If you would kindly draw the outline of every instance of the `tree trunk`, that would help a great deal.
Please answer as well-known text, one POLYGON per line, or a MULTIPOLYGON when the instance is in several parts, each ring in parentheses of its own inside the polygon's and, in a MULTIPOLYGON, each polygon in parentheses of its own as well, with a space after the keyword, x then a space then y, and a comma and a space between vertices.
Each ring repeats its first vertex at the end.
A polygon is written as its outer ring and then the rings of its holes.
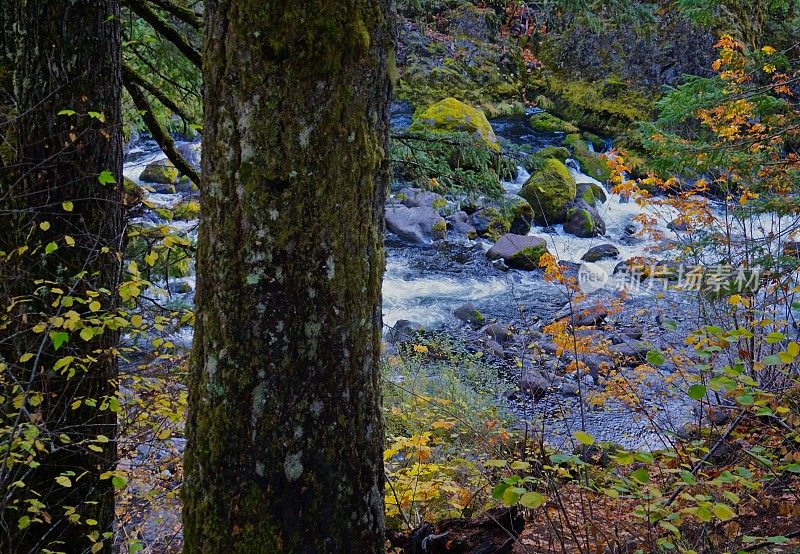
POLYGON ((18 0, 4 7, 3 27, 8 31, 2 44, 13 69, 13 106, 4 106, 16 114, 2 122, 2 172, 0 176, 0 273, 2 312, 0 339, 0 396, 4 397, 0 462, 0 552, 41 552, 44 548, 69 552, 87 552, 99 543, 109 552, 114 513, 114 490, 111 480, 99 477, 115 467, 116 414, 108 400, 115 395, 116 357, 112 351, 119 339, 115 324, 107 327, 104 319, 115 315, 121 265, 120 248, 123 235, 120 42, 119 7, 117 0, 52 0, 37 2, 18 0), (63 324, 70 311, 80 318, 94 319, 94 336, 78 336, 85 323, 73 328, 63 324), (40 446, 27 460, 18 448, 31 431, 37 433, 40 446), (74 360, 59 370, 55 363, 70 355, 74 360), (32 498, 43 504, 39 512, 28 510, 32 498), (77 517, 68 517, 67 506, 74 507, 77 517))
POLYGON ((383 207, 389 177, 387 148, 390 93, 389 67, 393 61, 394 19, 389 0, 287 0, 272 2, 230 0, 206 2, 204 65, 205 111, 201 226, 198 250, 198 289, 183 492, 185 552, 383 552, 383 432, 380 408, 379 359, 382 322, 381 285, 385 265, 383 207))

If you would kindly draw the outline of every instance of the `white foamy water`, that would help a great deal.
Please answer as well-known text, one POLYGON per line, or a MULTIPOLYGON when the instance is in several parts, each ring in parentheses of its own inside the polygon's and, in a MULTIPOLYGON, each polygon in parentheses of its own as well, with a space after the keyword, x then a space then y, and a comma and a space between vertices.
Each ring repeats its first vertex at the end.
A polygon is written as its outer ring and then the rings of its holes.
POLYGON ((388 263, 383 285, 383 304, 384 324, 391 326, 403 319, 417 322, 427 327, 438 325, 453 318, 452 311, 468 301, 476 301, 488 299, 505 293, 508 289, 508 283, 504 276, 492 277, 482 279, 474 277, 465 278, 442 275, 419 274, 415 277, 405 260, 391 258, 388 263))

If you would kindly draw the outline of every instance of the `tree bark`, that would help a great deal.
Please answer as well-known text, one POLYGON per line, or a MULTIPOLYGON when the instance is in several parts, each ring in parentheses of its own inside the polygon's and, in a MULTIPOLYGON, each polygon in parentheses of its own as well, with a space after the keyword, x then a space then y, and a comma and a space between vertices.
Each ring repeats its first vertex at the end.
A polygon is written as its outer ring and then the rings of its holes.
POLYGON ((15 1, 3 9, 14 16, 12 39, 3 41, 12 61, 15 117, 3 121, 4 154, 13 153, 13 159, 3 156, 0 190, 0 293, 3 317, 0 335, 0 394, 3 398, 3 428, 2 443, 6 447, 18 440, 23 430, 37 429, 43 447, 33 458, 38 465, 24 464, 6 448, 0 450, 0 551, 26 553, 44 550, 87 552, 98 542, 109 552, 111 539, 102 536, 113 529, 114 491, 111 480, 99 477, 116 466, 116 413, 108 408, 108 399, 115 395, 117 331, 108 328, 86 341, 74 330, 60 349, 46 332, 37 332, 32 326, 45 320, 53 331, 53 318, 72 308, 78 316, 99 317, 116 312, 121 265, 120 245, 123 232, 120 37, 118 0, 49 0, 45 2, 15 1), (54 363, 66 356, 75 357, 75 375, 55 370, 54 363), (42 502, 46 516, 27 511, 30 497, 42 502), (20 410, 9 402, 21 389, 25 400, 20 410), (74 506, 78 521, 71 521, 64 508, 74 506), (72 486, 56 483, 55 478, 67 474, 72 486), (88 309, 89 297, 101 303, 99 309, 88 309), (64 294, 72 297, 70 309, 60 302, 64 294), (87 447, 100 434, 110 440, 87 447), (27 514, 33 520, 25 527, 20 522, 20 517, 27 514), (101 184, 100 174, 117 181, 112 184, 101 184), (34 351, 37 355, 28 361, 21 354, 34 351), (20 245, 29 248, 23 254, 13 254, 20 245), (30 399, 41 396, 40 405, 30 399), (85 401, 96 399, 94 408, 85 401), (58 115, 64 109, 75 113, 58 115), (24 481, 24 489, 13 485, 24 481))
POLYGON ((387 145, 394 24, 390 0, 285 0, 267 3, 244 0, 206 2, 204 63, 205 107, 201 226, 198 249, 198 289, 183 491, 185 552, 384 552, 383 435, 380 407, 379 357, 382 322, 380 294, 384 267, 384 202, 389 176, 387 145))

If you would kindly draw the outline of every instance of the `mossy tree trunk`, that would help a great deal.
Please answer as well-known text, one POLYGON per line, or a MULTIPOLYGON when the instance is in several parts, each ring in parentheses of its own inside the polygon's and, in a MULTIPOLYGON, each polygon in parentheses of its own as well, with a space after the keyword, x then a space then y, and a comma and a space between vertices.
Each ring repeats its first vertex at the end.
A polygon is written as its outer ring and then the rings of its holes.
POLYGON ((108 398, 116 393, 117 360, 111 351, 118 342, 118 332, 108 329, 91 339, 78 338, 78 329, 56 340, 50 332, 35 331, 34 324, 48 322, 47 331, 60 331, 53 319, 71 309, 80 317, 101 317, 116 310, 121 265, 120 248, 123 230, 120 41, 118 0, 14 0, 3 4, 0 68, 3 110, 2 133, 0 180, 0 299, 3 316, 0 346, 3 446, 0 452, 0 489, 2 524, 0 551, 25 553, 43 551, 87 552, 95 546, 109 552, 111 540, 102 536, 113 531, 114 491, 111 480, 99 477, 116 466, 116 413, 108 409, 108 398), (16 451, 10 453, 7 447, 35 428, 41 440, 31 465, 16 451), (55 370, 55 361, 68 356, 74 357, 75 375, 55 370), (45 514, 27 511, 32 498, 42 503, 45 514), (70 487, 56 481, 56 477, 69 475, 70 487), (87 447, 100 434, 110 440, 87 447), (77 518, 71 520, 65 507, 74 507, 77 518), (90 295, 101 307, 88 309, 90 295), (26 526, 19 521, 24 514, 32 518, 26 526), (37 354, 27 360, 25 352, 37 354), (21 398, 21 408, 12 401, 21 398), (29 249, 14 253, 22 245, 29 249))
POLYGON ((199 240, 196 326, 190 380, 188 435, 183 491, 186 552, 383 552, 383 433, 380 409, 379 360, 381 328, 381 284, 385 265, 383 207, 389 177, 387 147, 394 23, 389 0, 285 0, 274 2, 232 0, 206 2, 204 65, 205 109, 201 227, 199 240))

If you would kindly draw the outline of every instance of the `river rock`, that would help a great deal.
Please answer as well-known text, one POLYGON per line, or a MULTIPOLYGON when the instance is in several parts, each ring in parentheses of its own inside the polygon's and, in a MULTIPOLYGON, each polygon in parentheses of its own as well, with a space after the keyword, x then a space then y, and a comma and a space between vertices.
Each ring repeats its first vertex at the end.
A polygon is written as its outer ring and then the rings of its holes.
POLYGON ((518 377, 518 387, 525 392, 534 398, 539 399, 545 395, 549 389, 551 385, 550 381, 548 379, 538 372, 530 370, 518 377))
POLYGON ((494 323, 484 327, 484 333, 500 344, 505 344, 513 338, 513 333, 510 328, 506 325, 498 323, 494 323))
POLYGON ((534 212, 536 223, 543 226, 563 222, 566 208, 575 198, 577 190, 575 181, 564 164, 555 158, 546 159, 541 168, 533 173, 520 190, 519 195, 529 202, 534 212))
POLYGON ((619 250, 612 244, 602 244, 591 248, 583 255, 582 260, 588 262, 596 262, 605 259, 613 259, 619 257, 619 250))
POLYGON ((541 256, 548 252, 545 240, 538 237, 523 235, 515 235, 509 233, 501 237, 486 253, 487 258, 494 260, 502 259, 509 267, 518 269, 529 270, 537 269, 541 256))
POLYGON ((417 244, 426 245, 432 244, 434 240, 443 239, 446 233, 446 221, 436 211, 431 208, 417 207, 411 208, 401 205, 397 205, 386 208, 386 224, 388 230, 403 239, 417 244))
POLYGON ((457 100, 453 98, 447 98, 425 109, 415 116, 411 126, 412 131, 430 130, 436 132, 464 132, 470 134, 479 139, 490 149, 496 152, 501 150, 498 140, 488 120, 482 111, 457 100))
POLYGON ((395 197, 400 200, 400 203, 409 208, 422 207, 437 210, 447 205, 447 201, 442 195, 428 191, 407 187, 400 190, 395 197))
MULTIPOLYGON (((143 182, 174 186, 178 179, 179 174, 178 170, 171 161, 167 159, 163 159, 149 163, 141 174, 139 179, 143 182)), ((160 192, 155 186, 156 192, 160 192)))
POLYGON ((480 323, 484 321, 484 317, 474 304, 472 302, 468 302, 458 308, 453 312, 456 318, 466 323, 475 324, 480 323))
POLYGON ((465 211, 459 211, 445 218, 449 227, 458 234, 466 237, 471 240, 475 239, 477 236, 477 231, 475 227, 470 224, 470 217, 465 211))
POLYGON ((569 207, 566 212, 564 227, 564 231, 582 238, 588 238, 605 235, 606 230, 605 223, 595 208, 586 203, 583 199, 576 199, 569 207))
POLYGON ((623 343, 611 345, 608 350, 613 355, 629 361, 639 360, 643 360, 646 356, 650 348, 646 343, 639 341, 628 341, 623 343))
POLYGON ((495 236, 502 234, 508 229, 508 223, 498 209, 490 207, 488 208, 482 208, 470 215, 469 223, 475 228, 477 235, 482 237, 495 236))
POLYGON ((530 232, 534 219, 534 212, 528 201, 516 196, 510 209, 511 213, 511 219, 509 232, 518 235, 526 235, 530 232))
POLYGON ((425 329, 422 324, 408 320, 401 319, 397 321, 387 334, 387 342, 394 344, 412 341, 417 335, 424 333, 425 329))
POLYGON ((497 341, 493 340, 488 340, 486 344, 488 350, 498 358, 503 358, 505 355, 505 351, 503 347, 497 341))

